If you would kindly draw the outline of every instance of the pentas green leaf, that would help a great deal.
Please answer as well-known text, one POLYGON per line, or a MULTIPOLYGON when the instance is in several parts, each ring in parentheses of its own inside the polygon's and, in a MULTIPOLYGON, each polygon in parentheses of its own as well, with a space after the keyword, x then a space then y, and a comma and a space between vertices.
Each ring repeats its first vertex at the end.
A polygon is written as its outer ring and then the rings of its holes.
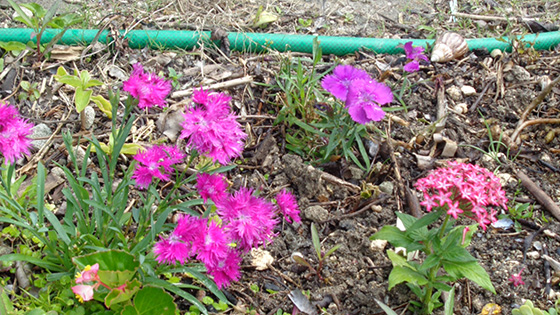
POLYGON ((394 246, 397 247, 402 247, 407 248, 414 242, 411 238, 405 235, 405 233, 394 226, 384 226, 376 233, 369 238, 372 240, 386 240, 394 246))
POLYGON ((439 255, 435 254, 429 254, 421 265, 419 271, 424 271, 436 266, 437 265, 438 265, 442 258, 439 255))
POLYGON ((429 282, 425 276, 418 272, 406 267, 394 266, 389 276, 388 283, 389 285, 388 289, 390 290, 396 285, 403 282, 407 282, 416 284, 421 286, 426 284, 429 282))
POLYGON ((457 278, 457 279, 465 277, 472 281, 476 283, 483 288, 490 291, 496 295, 496 292, 487 273, 476 261, 468 262, 459 262, 445 261, 444 259, 443 264, 444 269, 452 276, 457 278))
POLYGON ((396 212, 397 217, 401 220, 406 230, 407 230, 419 219, 415 217, 401 212, 396 212))
POLYGON ((476 259, 464 248, 459 246, 455 246, 449 248, 444 251, 443 250, 442 256, 444 260, 455 262, 469 262, 476 261, 476 259))
POLYGON ((442 282, 434 282, 433 285, 437 290, 446 291, 448 292, 449 291, 453 288, 452 287, 442 282))

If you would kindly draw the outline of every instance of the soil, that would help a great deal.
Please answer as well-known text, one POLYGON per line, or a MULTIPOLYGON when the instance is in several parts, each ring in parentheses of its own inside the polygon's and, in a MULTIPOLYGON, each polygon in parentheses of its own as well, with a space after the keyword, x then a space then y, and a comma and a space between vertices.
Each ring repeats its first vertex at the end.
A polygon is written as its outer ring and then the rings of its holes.
MULTIPOLYGON (((24 116, 36 124, 45 123, 59 134, 67 130, 80 132, 80 119, 64 102, 60 88, 49 80, 60 63, 90 70, 93 76, 118 87, 124 81, 117 73, 130 73, 132 63, 139 61, 150 71, 161 71, 166 75, 171 67, 181 74, 176 91, 253 75, 253 84, 233 86, 222 90, 233 97, 233 103, 249 136, 244 154, 237 167, 228 174, 234 188, 249 186, 271 196, 282 188, 288 188, 297 195, 303 221, 300 225, 283 223, 277 230, 278 236, 266 249, 275 260, 266 270, 256 270, 250 257, 244 258, 242 279, 226 290, 237 311, 253 309, 259 314, 275 314, 280 309, 289 313, 295 307, 288 295, 295 288, 307 293, 313 311, 331 314, 383 314, 373 299, 378 299, 401 313, 415 297, 404 284, 388 291, 387 279, 392 267, 385 252, 392 246, 370 241, 369 237, 384 226, 396 224, 395 211, 410 213, 411 207, 402 188, 414 189, 413 184, 430 170, 455 160, 481 165, 498 174, 510 200, 509 207, 528 202, 534 210, 515 226, 477 231, 469 250, 487 271, 497 291, 495 295, 466 280, 456 282, 455 314, 481 314, 486 303, 496 303, 505 315, 528 299, 543 309, 551 307, 558 298, 555 294, 545 294, 544 250, 560 261, 559 239, 542 233, 541 226, 560 234, 560 222, 519 180, 516 170, 523 170, 557 205, 560 199, 560 131, 557 124, 540 124, 523 129, 520 144, 507 144, 525 109, 543 90, 541 83, 559 76, 559 50, 537 52, 524 48, 492 57, 489 51, 468 52, 463 58, 440 64, 422 65, 421 70, 407 77, 414 85, 413 93, 405 93, 403 98, 408 110, 391 112, 395 119, 386 119, 376 127, 387 132, 392 141, 374 130, 371 141, 380 151, 371 156, 374 166, 368 174, 343 157, 322 164, 306 156, 299 156, 287 149, 285 135, 296 128, 273 124, 283 96, 279 89, 268 89, 255 83, 274 84, 281 59, 291 54, 251 55, 237 51, 226 55, 207 47, 190 52, 163 52, 146 49, 132 50, 123 45, 103 50, 81 61, 36 61, 31 53, 23 59, 5 55, 5 69, 14 69, 2 79, 2 99, 13 95, 22 80, 40 83, 42 96, 36 103, 26 100, 16 102, 24 116), (341 245, 326 261, 320 279, 308 269, 295 263, 291 257, 297 252, 315 265, 317 258, 312 244, 310 228, 312 223, 317 227, 324 250, 341 245), (434 126, 438 121, 438 83, 446 90, 439 98, 447 107, 447 118, 439 134, 444 141, 434 141, 434 126), (366 182, 378 186, 380 193, 368 199, 361 198, 360 190, 366 182), (523 269, 524 285, 514 288, 508 278, 523 269), (453 91, 467 86, 477 91, 471 94, 453 91)), ((199 0, 186 0, 175 3, 135 3, 130 7, 118 2, 80 4, 90 10, 92 20, 109 13, 121 13, 112 27, 120 28, 133 24, 132 16, 142 16, 140 28, 152 29, 164 28, 245 31, 373 37, 428 38, 447 30, 455 30, 468 38, 483 34, 526 33, 525 25, 498 21, 469 23, 464 20, 449 22, 450 13, 448 1, 412 1, 380 4, 368 1, 217 1, 211 5, 199 0), (279 14, 280 19, 262 30, 249 28, 260 5, 266 10, 279 14), (305 26, 299 19, 309 19, 314 23, 305 26)), ((401 83, 404 55, 372 55, 366 51, 344 57, 324 56, 321 72, 336 63, 353 64, 398 90, 401 83)), ((507 1, 468 1, 459 7, 464 13, 495 15, 538 16, 541 22, 555 22, 545 12, 559 12, 559 3, 545 1, 529 1, 512 4, 507 1)), ((159 118, 160 111, 139 113, 137 142, 147 145, 151 139, 165 139, 170 143, 182 144, 159 118)), ((560 89, 556 86, 527 118, 559 118, 560 89)), ((50 169, 55 161, 64 165, 66 157, 56 148, 63 146, 61 138, 55 138, 41 160, 50 169)), ((109 121, 97 110, 94 131, 99 138, 108 129, 109 121)), ((167 118, 185 106, 189 99, 171 98, 167 118)), ((10 19, 12 12, 8 7, 0 18, 1 27, 22 27, 10 19)), ((60 190, 63 184, 49 192, 49 201, 60 207, 60 190)), ((33 167, 26 160, 18 162, 25 172, 33 174, 33 167)))

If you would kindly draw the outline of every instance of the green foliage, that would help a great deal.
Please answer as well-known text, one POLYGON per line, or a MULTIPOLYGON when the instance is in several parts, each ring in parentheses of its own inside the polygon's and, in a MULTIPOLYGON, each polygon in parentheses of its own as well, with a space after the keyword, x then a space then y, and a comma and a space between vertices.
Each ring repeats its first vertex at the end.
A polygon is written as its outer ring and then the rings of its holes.
MULTIPOLYGON (((88 89, 95 86, 99 86, 103 85, 103 82, 92 78, 87 70, 83 70, 79 72, 77 69, 74 69, 74 74, 72 75, 68 74, 64 68, 65 67, 61 66, 57 69, 57 73, 54 77, 57 81, 71 86, 75 88, 74 102, 78 113, 82 112, 85 108, 90 102, 92 98, 93 91, 88 89)), ((106 104, 102 104, 104 109, 106 104)), ((98 101, 100 96, 97 97, 98 101)), ((99 106, 101 108, 103 107, 99 106)))
POLYGON ((472 236, 477 229, 477 225, 469 225, 469 230, 462 239, 464 230, 467 226, 458 226, 453 228, 447 225, 450 216, 446 214, 444 222, 438 229, 429 229, 428 226, 434 223, 445 213, 444 209, 432 212, 419 219, 403 213, 397 213, 398 218, 402 221, 406 231, 401 230, 394 226, 385 226, 374 235, 370 239, 386 240, 394 246, 405 248, 407 252, 422 251, 426 256, 423 262, 410 261, 391 250, 387 251, 388 256, 392 263, 393 268, 389 276, 389 290, 401 283, 406 283, 413 293, 418 296, 421 302, 411 302, 415 310, 423 314, 431 314, 433 310, 443 305, 439 300, 441 293, 453 289, 447 283, 456 281, 463 278, 473 281, 485 289, 495 294, 495 290, 486 271, 480 266, 476 260, 465 248, 471 243, 472 236), (448 275, 441 273, 442 268, 448 275))
POLYGON ((529 300, 527 300, 524 305, 523 305, 519 308, 513 309, 511 314, 514 315, 557 315, 559 311, 555 308, 551 308, 547 311, 544 311, 534 306, 532 302, 529 300))
POLYGON ((174 89, 178 89, 179 87, 179 82, 178 80, 184 75, 181 73, 177 73, 175 69, 171 67, 168 67, 168 78, 172 80, 172 85, 174 89))
POLYGON ((41 95, 38 87, 38 83, 36 82, 31 83, 28 81, 23 80, 20 82, 20 86, 23 91, 19 93, 18 98, 20 102, 28 99, 29 101, 34 102, 39 99, 41 95))
POLYGON ((48 53, 52 47, 64 34, 69 27, 80 22, 81 20, 80 16, 74 13, 69 13, 58 16, 55 16, 59 8, 61 0, 57 0, 47 11, 40 4, 34 3, 27 3, 19 4, 12 0, 7 0, 18 15, 15 20, 23 23, 35 31, 36 46, 36 50, 39 58, 48 53), (58 29, 62 29, 62 31, 52 38, 52 39, 43 49, 41 45, 41 38, 47 27, 58 29), (24 11, 25 8, 29 14, 24 11))

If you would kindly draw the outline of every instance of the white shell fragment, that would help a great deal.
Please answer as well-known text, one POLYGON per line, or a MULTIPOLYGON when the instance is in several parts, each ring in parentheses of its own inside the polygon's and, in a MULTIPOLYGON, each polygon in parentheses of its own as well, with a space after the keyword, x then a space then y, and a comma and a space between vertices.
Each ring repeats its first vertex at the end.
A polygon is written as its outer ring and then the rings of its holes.
POLYGON ((257 270, 262 271, 260 270, 265 270, 268 268, 268 264, 272 264, 274 262, 274 258, 272 256, 269 251, 264 250, 260 249, 256 248, 258 249, 252 249, 250 254, 251 254, 252 261, 251 259, 251 265, 257 270))
POLYGON ((469 49, 466 40, 459 34, 452 32, 446 32, 437 38, 434 45, 432 52, 431 59, 432 62, 446 62, 451 60, 460 58, 467 53, 469 49))
POLYGON ((474 87, 465 85, 466 86, 461 87, 461 90, 464 95, 467 96, 475 95, 477 93, 475 88, 474 87))
POLYGON ((500 219, 490 225, 496 229, 504 229, 504 230, 508 229, 512 227, 514 223, 511 219, 507 218, 502 218, 504 219, 500 219))

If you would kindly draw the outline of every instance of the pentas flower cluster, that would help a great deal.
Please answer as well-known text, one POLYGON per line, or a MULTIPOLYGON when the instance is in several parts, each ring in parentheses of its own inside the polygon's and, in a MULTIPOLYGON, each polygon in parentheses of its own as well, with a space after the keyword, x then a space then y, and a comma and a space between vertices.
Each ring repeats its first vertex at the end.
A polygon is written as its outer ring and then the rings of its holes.
POLYGON ((142 65, 137 62, 133 67, 133 71, 129 79, 123 83, 123 90, 129 92, 131 95, 139 100, 138 106, 142 109, 150 108, 156 105, 162 108, 166 106, 167 104, 165 100, 172 88, 171 81, 165 79, 153 73, 149 73, 145 72, 142 65))
POLYGON ((457 219, 460 214, 473 219, 479 223, 481 227, 485 230, 488 225, 497 221, 496 215, 497 211, 491 208, 488 212, 487 206, 499 206, 507 209, 507 198, 499 180, 494 174, 487 170, 476 165, 454 162, 450 162, 448 167, 439 168, 431 172, 428 176, 417 181, 415 186, 419 191, 423 192, 424 200, 420 204, 425 206, 428 212, 435 208, 444 207, 447 209, 447 214, 457 219))
POLYGON ((520 285, 524 285, 525 284, 523 280, 521 275, 525 269, 525 267, 523 267, 519 272, 519 273, 511 275, 509 281, 512 282, 513 286, 516 287, 520 285))
POLYGON ((260 246, 264 246, 271 241, 274 236, 274 228, 279 221, 275 217, 277 213, 288 214, 295 222, 301 222, 295 197, 285 190, 275 198, 282 201, 283 205, 276 207, 270 202, 254 195, 251 189, 243 188, 232 194, 227 192, 227 183, 222 175, 216 174, 199 174, 197 185, 200 194, 206 200, 211 199, 216 207, 216 217, 210 218, 203 218, 185 215, 179 219, 176 227, 169 237, 158 242, 153 249, 159 263, 184 263, 194 258, 203 262, 209 275, 211 275, 219 288, 223 288, 233 281, 239 280, 241 255, 260 246))
POLYGON ((0 151, 5 158, 7 162, 13 163, 24 154, 30 154, 29 149, 31 145, 31 141, 28 137, 32 132, 33 125, 26 122, 26 120, 20 117, 18 110, 14 107, 6 103, 0 101, 0 151))
POLYGON ((373 79, 363 70, 357 69, 349 65, 339 65, 334 69, 333 74, 325 76, 321 83, 322 87, 342 102, 344 102, 352 119, 361 124, 365 124, 372 121, 379 121, 383 119, 385 113, 380 106, 391 103, 393 99, 393 94, 388 86, 373 79))
MULTIPOLYGON (((94 293, 99 287, 99 286, 103 286, 111 291, 111 288, 100 280, 99 275, 98 277, 99 264, 95 263, 93 266, 87 265, 81 273, 77 273, 75 279, 76 285, 71 288, 73 292, 81 303, 88 301, 93 299, 94 293)), ((124 290, 126 283, 117 289, 124 290)))
POLYGON ((429 59, 423 54, 424 48, 420 46, 416 47, 412 47, 412 41, 411 41, 404 44, 403 48, 405 52, 406 56, 409 61, 403 68, 406 71, 411 73, 419 70, 419 65, 421 60, 426 61, 424 62, 429 62, 429 59))
POLYGON ((144 189, 148 187, 154 177, 164 181, 170 181, 170 174, 173 170, 172 166, 182 161, 185 156, 176 146, 156 145, 149 149, 136 154, 134 158, 138 163, 132 177, 140 188, 144 189))
POLYGON ((191 108, 186 108, 184 116, 185 120, 182 124, 183 129, 179 138, 188 138, 187 145, 206 155, 222 164, 226 164, 236 157, 240 157, 244 147, 243 141, 248 135, 242 131, 240 124, 236 121, 237 116, 232 113, 229 104, 231 97, 223 93, 212 93, 201 89, 194 91, 192 100, 196 104, 191 108))

